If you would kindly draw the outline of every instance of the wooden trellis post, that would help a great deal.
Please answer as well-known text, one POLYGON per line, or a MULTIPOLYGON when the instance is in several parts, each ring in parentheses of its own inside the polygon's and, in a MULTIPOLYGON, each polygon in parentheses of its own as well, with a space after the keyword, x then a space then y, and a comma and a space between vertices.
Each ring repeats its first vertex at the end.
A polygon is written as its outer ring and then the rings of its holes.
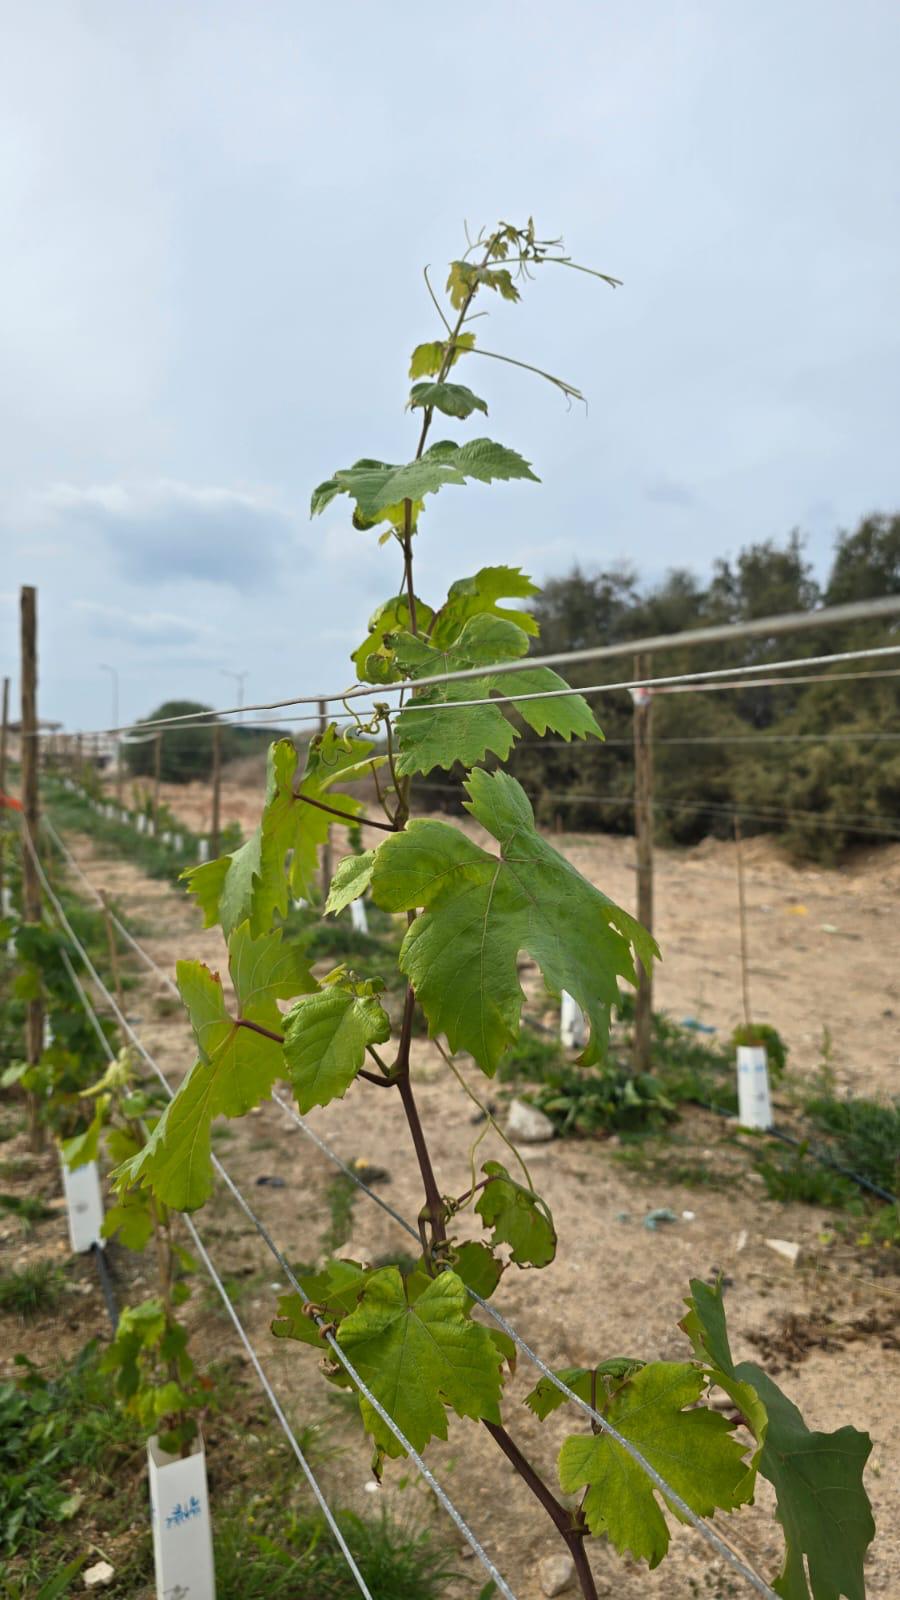
MULTIPOLYGON (((23 586, 21 590, 20 616, 21 622, 21 769, 23 824, 22 877, 23 917, 26 922, 39 923, 42 915, 41 887, 36 865, 29 842, 34 850, 38 850, 39 810, 38 765, 39 753, 37 710, 37 601, 35 587, 23 586)), ((26 1010, 26 1060, 29 1065, 37 1065, 43 1051, 44 1029, 43 1001, 38 998, 27 1001, 26 1010)), ((33 1152, 40 1152, 44 1145, 44 1128, 39 1116, 36 1096, 32 1093, 28 1096, 30 1145, 33 1152)))
MULTIPOLYGON (((652 746, 652 700, 649 690, 633 690, 634 778, 634 817, 637 869, 637 919, 649 932, 653 932, 653 769, 652 746)), ((652 974, 638 962, 638 986, 635 1005, 634 1070, 641 1073, 650 1071, 651 1056, 653 991, 652 974)), ((639 679, 650 677, 651 659, 649 655, 639 654, 634 657, 634 678, 639 679)))

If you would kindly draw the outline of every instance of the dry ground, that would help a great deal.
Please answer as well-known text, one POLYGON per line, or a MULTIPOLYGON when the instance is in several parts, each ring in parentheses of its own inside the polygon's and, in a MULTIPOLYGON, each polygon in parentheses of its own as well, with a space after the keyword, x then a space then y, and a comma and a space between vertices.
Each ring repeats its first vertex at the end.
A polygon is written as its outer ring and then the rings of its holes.
MULTIPOLYGON (((552 1206, 561 1242, 558 1260, 545 1272, 507 1272, 497 1302, 530 1343, 555 1365, 622 1355, 673 1359, 688 1353, 677 1323, 690 1276, 728 1275, 728 1313, 736 1356, 760 1359, 759 1338, 768 1343, 765 1361, 814 1427, 832 1429, 852 1421, 875 1440, 867 1481, 880 1531, 867 1572, 871 1594, 900 1594, 900 1533, 896 1518, 898 1467, 892 1452, 900 1409, 896 1281, 848 1245, 821 1242, 830 1218, 813 1208, 769 1203, 751 1181, 725 1190, 659 1186, 624 1169, 610 1143, 566 1141, 528 1150, 536 1182, 552 1206), (644 1213, 662 1204, 696 1216, 658 1233, 643 1228, 644 1213), (803 1265, 792 1271, 763 1241, 772 1235, 800 1241, 803 1265)), ((838 1083, 868 1094, 896 1091, 898 972, 892 913, 900 872, 900 849, 880 853, 843 872, 801 871, 784 866, 768 843, 748 846, 751 970, 755 1012, 785 1035, 796 1070, 810 1073, 819 1062, 823 1027, 830 1031, 838 1083)), ((665 956, 656 1001, 679 1019, 689 1014, 727 1030, 739 1015, 740 986, 733 849, 717 843, 686 854, 658 853, 657 934, 665 956)), ((217 1151, 292 1260, 316 1260, 329 1225, 333 1166, 272 1104, 224 1129, 217 1151), (259 1181, 283 1178, 283 1189, 259 1181)), ((555 1548, 552 1532, 482 1429, 456 1422, 448 1444, 431 1447, 429 1460, 522 1600, 539 1600, 537 1562, 555 1548)), ((197 1219, 220 1268, 247 1280, 240 1310, 295 1423, 334 1413, 311 1351, 269 1336, 279 1269, 223 1193, 197 1219)), ((148 881, 126 862, 104 859, 85 839, 74 841, 84 866, 142 928, 143 943, 166 972, 181 955, 222 964, 219 935, 201 928, 194 908, 169 885, 148 881)), ((346 1098, 308 1119, 344 1158, 364 1157, 389 1169, 384 1198, 413 1218, 421 1200, 398 1104, 360 1082, 346 1098)), ((722 1596, 745 1592, 693 1533, 676 1529, 672 1557, 653 1575, 598 1548, 595 1565, 600 1593, 624 1598, 722 1596)), ((473 1136, 472 1107, 426 1041, 414 1048, 416 1092, 442 1190, 461 1192, 473 1136)), ((149 977, 128 1002, 138 1032, 175 1081, 192 1061, 189 1032, 149 977)), ((573 836, 557 841, 581 871, 628 907, 633 903, 632 845, 619 839, 573 836)), ((563 1411, 542 1428, 520 1404, 533 1379, 521 1366, 508 1389, 508 1423, 528 1454, 549 1470, 566 1427, 563 1411)), ((361 1509, 373 1506, 367 1447, 354 1425, 338 1417, 344 1452, 327 1470, 336 1499, 361 1509)), ((771 1578, 779 1547, 767 1484, 761 1484, 757 1504, 728 1525, 737 1544, 771 1578)), ((350 1239, 340 1253, 368 1261, 407 1247, 395 1224, 363 1197, 354 1207, 350 1239)), ((77 1348, 91 1319, 102 1328, 102 1308, 90 1289, 78 1303, 79 1326, 39 1330, 34 1337, 77 1348)), ((697 1111, 678 1130, 715 1164, 723 1124, 697 1111)), ((221 1321, 194 1309, 199 1341, 220 1356, 225 1335, 221 1321)), ((478 1592, 473 1565, 463 1564, 473 1581, 459 1588, 460 1599, 478 1592)), ((395 1465, 382 1492, 401 1499, 395 1465)), ((35 1232, 52 1248, 50 1222, 35 1232)))

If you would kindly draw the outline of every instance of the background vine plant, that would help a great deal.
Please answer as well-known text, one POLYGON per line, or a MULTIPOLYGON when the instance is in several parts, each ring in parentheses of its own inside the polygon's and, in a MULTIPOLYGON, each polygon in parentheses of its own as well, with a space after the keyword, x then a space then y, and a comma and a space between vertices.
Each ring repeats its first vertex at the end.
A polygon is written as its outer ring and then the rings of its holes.
MULTIPOLYGON (((731 1361, 721 1290, 694 1282, 684 1324, 691 1351, 682 1362, 651 1362, 585 1351, 585 1364, 558 1375, 596 1415, 566 1439, 558 1460, 558 1488, 527 1459, 503 1417, 503 1388, 516 1348, 506 1332, 483 1321, 472 1293, 489 1300, 506 1272, 545 1267, 558 1250, 554 1220, 526 1174, 486 1160, 456 1196, 441 1194, 414 1092, 409 1059, 417 1012, 444 1058, 465 1050, 489 1079, 518 1039, 523 1001, 516 960, 523 949, 538 963, 548 987, 572 993, 590 1024, 583 1065, 602 1061, 619 988, 659 954, 645 929, 586 880, 539 834, 524 790, 503 768, 523 725, 566 740, 603 738, 588 703, 539 662, 505 678, 493 668, 527 656, 538 625, 523 604, 538 591, 517 567, 488 566, 453 583, 445 599, 430 603, 415 588, 415 545, 432 495, 473 482, 538 479, 521 454, 488 438, 430 441, 437 419, 463 424, 488 413, 486 400, 452 375, 462 358, 510 361, 580 400, 576 387, 523 361, 482 348, 471 325, 479 295, 518 301, 523 283, 551 265, 589 273, 564 253, 561 241, 540 240, 531 221, 480 233, 450 267, 444 307, 425 273, 442 329, 412 352, 408 406, 418 434, 413 459, 400 464, 365 458, 334 472, 312 493, 313 516, 346 495, 355 528, 399 549, 401 571, 396 591, 377 609, 352 660, 359 683, 371 686, 375 710, 334 721, 309 745, 304 766, 288 739, 272 744, 261 824, 242 847, 184 875, 208 925, 222 925, 235 1003, 230 1008, 219 976, 198 961, 180 961, 176 977, 197 1041, 198 1059, 144 1144, 119 1167, 119 1184, 149 1188, 164 1207, 194 1209, 211 1193, 210 1132, 215 1115, 241 1116, 287 1076, 301 1112, 354 1092, 394 1094, 405 1120, 421 1178, 420 1259, 377 1268, 337 1258, 300 1280, 315 1315, 296 1293, 281 1298, 273 1332, 323 1349, 326 1378, 352 1388, 352 1380, 323 1343, 322 1323, 417 1451, 448 1432, 448 1413, 480 1422, 545 1510, 572 1556, 583 1597, 596 1596, 586 1541, 597 1535, 655 1567, 669 1548, 666 1510, 683 1513, 597 1419, 606 1418, 694 1511, 704 1516, 750 1503, 759 1471, 774 1483, 787 1554, 774 1588, 790 1600, 863 1594, 862 1561, 874 1529, 861 1479, 871 1441, 849 1426, 829 1435, 809 1432, 795 1408, 758 1368, 731 1361), (362 830, 369 847, 347 855, 334 876, 325 911, 335 916, 362 894, 409 922, 398 960, 406 985, 396 1026, 384 1006, 382 980, 344 962, 320 980, 282 931, 293 899, 314 897, 319 850, 335 820, 362 830), (465 768, 466 809, 494 843, 485 849, 455 825, 411 816, 414 780, 460 764, 465 768), (471 1206, 482 1225, 482 1239, 461 1239, 459 1218, 471 1206), (377 701, 379 687, 406 684, 398 706, 377 701), (728 1415, 706 1403, 714 1387, 733 1402, 728 1415), (463 668, 476 676, 434 682, 463 668), (374 796, 368 809, 348 785, 374 796)), ((361 1418, 374 1443, 376 1472, 402 1447, 362 1395, 361 1418)), ((571 1401, 544 1378, 525 1402, 539 1419, 571 1401)))

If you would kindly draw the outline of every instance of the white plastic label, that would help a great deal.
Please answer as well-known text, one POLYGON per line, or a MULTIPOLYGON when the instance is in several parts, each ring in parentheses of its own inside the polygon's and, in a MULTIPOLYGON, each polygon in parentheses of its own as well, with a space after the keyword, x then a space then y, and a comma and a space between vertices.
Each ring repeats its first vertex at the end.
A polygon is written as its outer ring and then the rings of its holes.
POLYGON ((367 935, 369 930, 365 903, 360 899, 350 902, 351 923, 355 932, 367 935))
POLYGON ((211 1523, 208 1497, 205 1455, 201 1441, 195 1441, 191 1454, 183 1459, 162 1451, 157 1436, 148 1441, 149 1481, 157 1600, 216 1600, 211 1523))
POLYGON ((87 1253, 96 1244, 103 1246, 101 1231, 104 1214, 98 1167, 95 1161, 70 1170, 63 1161, 62 1172, 71 1250, 75 1253, 87 1253))
POLYGON ((561 994, 560 1033, 560 1042, 565 1049, 582 1048, 586 1045, 588 1036, 586 1020, 580 1007, 571 994, 564 990, 561 994))
POLYGON ((766 1049, 762 1046, 737 1046, 738 1110, 738 1121, 744 1127, 768 1130, 773 1125, 766 1049))

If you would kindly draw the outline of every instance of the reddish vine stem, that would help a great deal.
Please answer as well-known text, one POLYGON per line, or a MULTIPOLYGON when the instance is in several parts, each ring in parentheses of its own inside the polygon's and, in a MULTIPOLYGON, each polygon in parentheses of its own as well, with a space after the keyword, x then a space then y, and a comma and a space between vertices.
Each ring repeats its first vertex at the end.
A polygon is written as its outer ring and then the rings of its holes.
POLYGON ((584 1600, 597 1600, 597 1592, 584 1544, 584 1528, 575 1520, 579 1514, 574 1514, 556 1498, 504 1427, 485 1420, 483 1424, 517 1472, 544 1508, 568 1548, 574 1562, 584 1600))
MULTIPOLYGON (((412 985, 407 986, 397 1057, 393 1069, 393 1080, 399 1089, 425 1192, 426 1205, 420 1216, 420 1234, 426 1256, 423 1220, 427 1213, 431 1226, 431 1249, 446 1242, 446 1209, 438 1186, 412 1088, 409 1070, 412 1024, 416 1001, 412 985)), ((513 1467, 548 1514, 571 1554, 584 1600, 597 1600, 597 1592, 584 1544, 585 1529, 581 1511, 572 1512, 558 1500, 501 1424, 484 1424, 513 1467)), ((412 529, 412 501, 404 501, 404 525, 400 541, 403 552, 404 574, 411 634, 419 635, 413 574, 412 529)), ((409 815, 410 778, 398 783, 394 766, 390 721, 387 717, 388 758, 398 800, 393 823, 394 832, 404 828, 409 815)), ((478 286, 473 286, 463 302, 455 327, 449 333, 445 355, 437 380, 442 383, 451 367, 458 338, 478 286)), ((433 417, 433 408, 425 409, 415 460, 420 460, 433 417)), ((483 265, 490 260, 495 238, 486 247, 483 265)), ((410 925, 417 913, 409 912, 410 925)))
POLYGON ((358 817, 301 793, 294 793, 293 798, 335 817, 345 823, 355 822, 362 826, 372 827, 384 831, 393 831, 392 824, 384 823, 379 820, 366 817, 358 817))

